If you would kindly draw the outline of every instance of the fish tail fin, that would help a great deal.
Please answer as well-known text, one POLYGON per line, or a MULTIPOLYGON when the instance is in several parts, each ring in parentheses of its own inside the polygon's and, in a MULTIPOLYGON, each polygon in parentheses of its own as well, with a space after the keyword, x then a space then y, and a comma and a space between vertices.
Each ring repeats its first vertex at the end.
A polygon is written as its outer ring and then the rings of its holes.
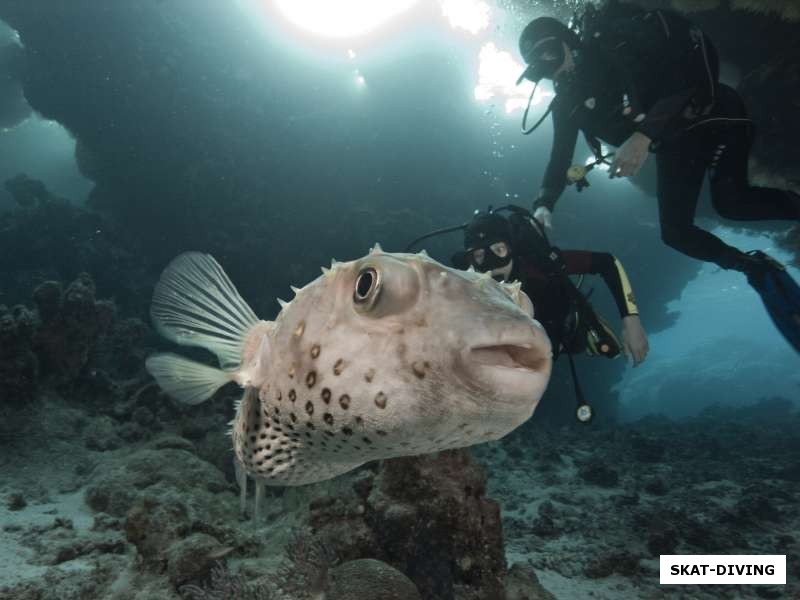
POLYGON ((167 353, 152 355, 146 361, 146 367, 148 371, 156 380, 159 385, 167 394, 184 403, 193 405, 201 403, 211 397, 220 387, 234 380, 233 375, 212 367, 190 360, 175 354, 167 353))
POLYGON ((212 256, 198 252, 187 252, 177 257, 167 266, 155 288, 151 308, 151 317, 156 330, 168 339, 182 345, 203 347, 216 355, 222 368, 226 370, 236 369, 242 361, 242 348, 247 335, 259 321, 249 306, 242 298, 222 268, 212 256))

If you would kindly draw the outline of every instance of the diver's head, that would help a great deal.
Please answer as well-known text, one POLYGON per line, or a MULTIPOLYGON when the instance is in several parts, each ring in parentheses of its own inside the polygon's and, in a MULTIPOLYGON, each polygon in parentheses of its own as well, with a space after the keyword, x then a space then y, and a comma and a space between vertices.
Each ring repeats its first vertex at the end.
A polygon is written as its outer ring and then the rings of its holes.
POLYGON ((578 48, 580 42, 576 33, 556 19, 549 17, 540 17, 530 22, 524 29, 520 35, 519 44, 520 53, 527 66, 525 70, 517 81, 518 85, 525 78, 537 83, 542 79, 556 79, 559 74, 572 68, 574 64, 572 57, 572 51, 578 48))
POLYGON ((466 227, 464 238, 465 257, 468 263, 478 271, 485 272, 491 272, 492 276, 507 279, 512 269, 512 263, 511 228, 509 222, 504 216, 490 210, 486 212, 477 212, 472 220, 466 227))

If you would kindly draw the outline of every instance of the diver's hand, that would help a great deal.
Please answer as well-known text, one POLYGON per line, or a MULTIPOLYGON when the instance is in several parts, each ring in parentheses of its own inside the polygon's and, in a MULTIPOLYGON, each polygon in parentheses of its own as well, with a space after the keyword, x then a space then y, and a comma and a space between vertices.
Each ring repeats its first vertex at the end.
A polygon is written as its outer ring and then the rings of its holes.
POLYGON ((623 330, 622 334, 623 340, 623 347, 626 357, 630 358, 634 367, 638 366, 646 357, 649 350, 648 340, 638 315, 629 315, 623 318, 623 330))
POLYGON ((634 132, 622 145, 616 152, 612 163, 609 170, 609 178, 634 176, 640 169, 646 160, 648 156, 650 145, 652 140, 647 136, 640 132, 634 132))
POLYGON ((539 206, 532 215, 545 229, 552 230, 552 214, 550 210, 543 206, 539 206))

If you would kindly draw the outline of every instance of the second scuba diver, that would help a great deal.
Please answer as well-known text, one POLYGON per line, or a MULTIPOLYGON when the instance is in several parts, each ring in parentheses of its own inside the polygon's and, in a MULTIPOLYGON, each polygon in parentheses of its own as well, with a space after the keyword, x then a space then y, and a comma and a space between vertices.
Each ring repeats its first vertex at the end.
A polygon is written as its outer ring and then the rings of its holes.
POLYGON ((562 351, 571 354, 585 351, 592 355, 614 356, 622 350, 636 367, 646 358, 649 348, 646 334, 642 326, 633 291, 621 263, 612 254, 579 250, 559 250, 549 245, 543 231, 522 211, 515 211, 509 219, 492 209, 485 212, 478 212, 466 226, 464 236, 464 251, 454 257, 455 266, 462 268, 472 267, 478 271, 491 273, 494 278, 506 281, 519 281, 534 305, 535 317, 544 327, 550 337, 555 359, 562 351), (599 274, 604 280, 617 305, 622 322, 622 344, 606 322, 595 314, 583 295, 572 283, 568 275, 599 274))
POLYGON ((634 176, 652 150, 656 154, 658 202, 662 241, 688 256, 744 273, 761 296, 773 320, 790 343, 800 352, 800 290, 781 265, 762 252, 742 252, 694 224, 695 212, 705 173, 709 173, 712 204, 721 216, 736 220, 800 219, 800 196, 794 192, 749 185, 747 177, 748 156, 753 137, 753 125, 736 90, 718 82, 718 58, 707 36, 683 17, 667 11, 644 11, 632 5, 610 0, 605 9, 588 9, 578 32, 551 18, 539 17, 525 27, 518 43, 527 67, 522 76, 538 84, 541 79, 552 79, 556 94, 547 112, 532 129, 525 129, 526 112, 522 130, 529 134, 551 111, 554 133, 551 155, 539 194, 533 205, 535 218, 546 227, 552 227, 552 212, 567 183, 578 134, 582 130, 600 163, 605 161, 599 139, 618 147, 610 168, 610 177, 634 176))

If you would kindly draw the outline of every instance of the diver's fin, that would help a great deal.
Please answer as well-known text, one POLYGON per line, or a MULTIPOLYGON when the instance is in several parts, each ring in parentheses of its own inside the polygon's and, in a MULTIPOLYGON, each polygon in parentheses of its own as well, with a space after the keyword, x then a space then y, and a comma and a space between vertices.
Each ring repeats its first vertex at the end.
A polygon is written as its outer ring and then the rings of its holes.
POLYGON ((232 374, 223 371, 170 353, 163 353, 150 356, 146 361, 146 367, 149 373, 154 377, 161 388, 169 395, 178 400, 187 404, 198 404, 208 399, 221 387, 227 383, 234 380, 232 374))
POLYGON ((794 347, 796 351, 800 353, 800 287, 789 274, 784 267, 763 253, 758 252, 753 254, 765 262, 764 268, 748 273, 748 280, 751 285, 759 294, 770 316, 778 329, 789 343, 794 347))
POLYGON ((196 252, 187 252, 177 257, 167 266, 154 290, 151 311, 151 316, 156 329, 167 338, 181 345, 197 346, 205 348, 216 354, 223 369, 237 368, 241 361, 242 344, 248 332, 259 320, 239 294, 219 264, 209 255, 196 252))

